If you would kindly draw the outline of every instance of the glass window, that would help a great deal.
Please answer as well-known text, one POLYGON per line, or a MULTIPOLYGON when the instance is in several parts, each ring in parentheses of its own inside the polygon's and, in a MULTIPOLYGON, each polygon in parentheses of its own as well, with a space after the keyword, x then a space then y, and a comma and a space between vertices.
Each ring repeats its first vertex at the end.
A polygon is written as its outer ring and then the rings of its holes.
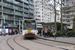
POLYGON ((23 26, 24 24, 23 28, 24 26, 24 29, 36 29, 36 22, 33 20, 25 20, 23 26))
POLYGON ((40 15, 36 15, 36 17, 40 17, 40 15))
POLYGON ((45 27, 48 28, 48 26, 45 27))
POLYGON ((39 10, 39 8, 34 9, 37 10, 39 10))
POLYGON ((39 1, 35 1, 36 4, 41 2, 39 2, 39 1))
POLYGON ((36 14, 40 14, 40 12, 36 12, 36 14))

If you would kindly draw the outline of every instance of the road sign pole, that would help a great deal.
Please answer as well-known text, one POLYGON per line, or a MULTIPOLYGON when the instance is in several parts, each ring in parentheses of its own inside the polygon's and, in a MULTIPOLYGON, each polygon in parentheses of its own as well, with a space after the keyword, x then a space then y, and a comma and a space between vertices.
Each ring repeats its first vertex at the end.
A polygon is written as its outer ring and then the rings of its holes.
MULTIPOLYGON (((4 27, 4 36, 6 34, 5 31, 5 24, 4 27)), ((5 16, 4 18, 4 24, 5 22, 5 16)))
POLYGON ((20 19, 19 21, 19 34, 20 32, 20 19))

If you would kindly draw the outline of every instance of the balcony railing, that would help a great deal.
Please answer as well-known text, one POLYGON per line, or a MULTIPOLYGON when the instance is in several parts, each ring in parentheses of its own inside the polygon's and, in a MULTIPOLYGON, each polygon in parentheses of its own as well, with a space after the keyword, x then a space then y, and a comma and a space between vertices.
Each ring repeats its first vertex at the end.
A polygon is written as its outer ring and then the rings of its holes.
POLYGON ((15 15, 18 15, 23 16, 23 13, 19 12, 14 12, 15 15))
POLYGON ((23 3, 18 2, 14 1, 13 3, 20 6, 23 6, 23 3))
POLYGON ((25 5, 24 6, 25 8, 29 8, 29 6, 25 5))
POLYGON ((28 14, 24 14, 25 17, 29 17, 29 15, 28 14))
POLYGON ((34 13, 34 11, 30 10, 30 13, 34 13))
POLYGON ((14 20, 14 17, 5 17, 5 19, 12 20, 14 20))
POLYGON ((28 1, 24 0, 25 3, 28 3, 28 1))
POLYGON ((34 3, 30 1, 29 2, 32 6, 34 3))
POLYGON ((34 7, 32 6, 28 6, 32 9, 34 9, 34 7))
POLYGON ((3 9, 4 14, 5 13, 14 14, 14 12, 10 10, 7 10, 3 9))
POLYGON ((3 6, 6 7, 13 8, 13 5, 5 3, 3 3, 3 6))
POLYGON ((25 10, 23 11, 28 13, 30 11, 28 10, 23 9, 25 10))
POLYGON ((13 0, 7 0, 5 1, 12 2, 13 2, 13 0))

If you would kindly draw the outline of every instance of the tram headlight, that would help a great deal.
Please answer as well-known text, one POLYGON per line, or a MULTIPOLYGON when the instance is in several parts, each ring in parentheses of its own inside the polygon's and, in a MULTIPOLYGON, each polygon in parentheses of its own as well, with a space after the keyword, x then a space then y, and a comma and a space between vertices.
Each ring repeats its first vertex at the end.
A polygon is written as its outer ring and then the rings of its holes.
POLYGON ((31 33, 34 34, 36 33, 31 33))
POLYGON ((25 33, 26 36, 28 33, 25 33))

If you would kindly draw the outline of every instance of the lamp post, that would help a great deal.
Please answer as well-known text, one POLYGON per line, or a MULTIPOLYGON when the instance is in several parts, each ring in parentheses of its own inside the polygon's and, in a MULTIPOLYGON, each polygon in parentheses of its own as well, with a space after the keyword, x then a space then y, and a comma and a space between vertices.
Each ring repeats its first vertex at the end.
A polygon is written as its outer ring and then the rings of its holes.
POLYGON ((3 0, 1 0, 2 4, 2 16, 4 21, 3 24, 3 30, 4 28, 3 32, 5 37, 5 16, 3 16, 3 0))
POLYGON ((20 19, 19 21, 19 35, 20 33, 20 19))

